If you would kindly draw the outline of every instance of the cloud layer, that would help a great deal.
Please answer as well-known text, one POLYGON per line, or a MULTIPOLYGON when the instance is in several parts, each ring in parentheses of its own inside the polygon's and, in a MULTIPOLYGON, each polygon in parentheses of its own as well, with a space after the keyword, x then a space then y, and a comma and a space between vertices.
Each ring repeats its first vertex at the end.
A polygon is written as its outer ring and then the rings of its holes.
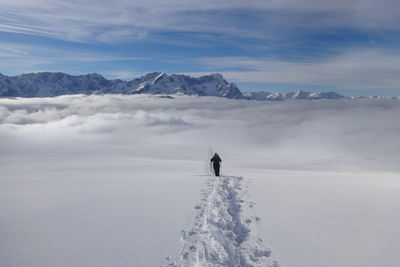
POLYGON ((102 157, 111 159, 117 156, 172 159, 190 159, 202 161, 210 149, 218 151, 223 155, 227 166, 293 169, 343 170, 377 169, 382 170, 398 170, 397 155, 400 145, 398 138, 399 126, 394 123, 400 112, 400 104, 398 100, 352 100, 264 102, 239 100, 235 101, 217 98, 184 96, 168 99, 145 95, 127 96, 110 95, 106 96, 77 96, 34 99, 0 99, 0 142, 3 149, 0 156, 5 162, 22 160, 32 157, 50 157, 56 160, 72 157, 76 159, 102 157))
POLYGON ((374 0, 362 1, 320 1, 304 0, 266 1, 256 0, 248 2, 238 1, 183 1, 179 0, 165 1, 127 1, 123 0, 113 1, 71 1, 67 2, 42 0, 38 1, 27 0, 10 2, 2 0, 0 3, 2 7, 0 25, 0 29, 4 31, 42 35, 58 38, 85 42, 94 39, 107 42, 113 42, 119 39, 141 39, 154 32, 167 30, 174 31, 218 33, 226 33, 236 35, 257 36, 266 34, 265 25, 268 31, 278 26, 286 31, 293 31, 300 28, 322 29, 348 27, 360 29, 387 30, 398 30, 397 26, 400 22, 396 12, 400 8, 398 1, 390 0, 378 1, 374 0))
POLYGON ((400 70, 399 65, 400 57, 397 51, 388 51, 376 49, 366 49, 358 51, 348 51, 338 56, 327 57, 322 60, 301 62, 272 60, 270 59, 256 59, 245 57, 206 58, 198 60, 203 64, 223 69, 242 69, 235 71, 221 71, 226 78, 242 82, 275 83, 289 83, 301 85, 322 85, 329 86, 334 84, 337 87, 343 89, 371 89, 375 88, 386 89, 398 89, 399 84, 400 70))

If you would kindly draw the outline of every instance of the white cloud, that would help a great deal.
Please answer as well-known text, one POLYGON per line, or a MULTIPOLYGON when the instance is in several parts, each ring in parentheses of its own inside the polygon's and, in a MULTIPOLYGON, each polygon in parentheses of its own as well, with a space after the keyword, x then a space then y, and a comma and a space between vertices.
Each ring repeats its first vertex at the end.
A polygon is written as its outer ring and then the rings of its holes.
POLYGON ((106 74, 110 76, 114 79, 131 79, 135 77, 140 76, 141 73, 134 72, 130 71, 115 71, 113 72, 103 72, 106 74))
MULTIPOLYGON (((17 75, 24 73, 43 71, 58 71, 71 73, 71 71, 62 66, 71 64, 75 69, 71 70, 74 74, 82 74, 82 72, 77 71, 76 68, 83 63, 88 64, 95 62, 104 63, 112 62, 137 61, 149 60, 151 58, 147 57, 123 56, 112 52, 108 53, 92 51, 77 51, 60 48, 45 47, 37 45, 23 44, 14 42, 0 41, 0 56, 2 59, 0 62, 0 70, 7 71, 5 74, 12 75, 17 75)), ((123 79, 137 76, 137 74, 131 76, 132 72, 128 71, 120 71, 112 72, 104 70, 102 73, 109 74, 114 77, 123 79)))
POLYGON ((361 49, 357 50, 346 51, 340 54, 316 61, 289 61, 265 59, 258 59, 243 57, 233 57, 203 58, 198 61, 199 64, 218 69, 238 68, 245 70, 235 71, 224 71, 220 72, 227 78, 235 81, 242 82, 277 83, 290 83, 301 85, 334 86, 333 87, 348 89, 398 89, 400 82, 400 71, 399 67, 400 57, 398 51, 392 51, 372 49, 361 49))
POLYGON ((400 110, 400 102, 396 100, 359 100, 263 102, 225 99, 221 98, 180 96, 173 99, 166 99, 155 96, 140 95, 128 96, 111 95, 99 96, 82 96, 78 95, 50 98, 16 99, 0 99, 0 144, 3 148, 0 153, 0 157, 31 155, 38 151, 52 155, 57 158, 63 157, 63 149, 96 155, 102 151, 107 151, 107 156, 118 155, 126 153, 134 157, 143 157, 193 159, 202 161, 209 148, 219 151, 230 163, 238 166, 267 168, 339 170, 356 169, 398 169, 397 158, 400 147, 398 136, 400 128, 392 122, 397 120, 400 110))
MULTIPOLYGON (((146 34, 156 31, 170 30, 174 31, 227 33, 242 36, 256 36, 261 34, 265 36, 266 32, 256 25, 250 26, 243 22, 237 12, 247 13, 258 20, 257 24, 268 25, 271 30, 282 27, 286 29, 344 27, 379 30, 397 30, 397 26, 400 22, 396 12, 399 8, 399 1, 389 0, 379 1, 375 0, 337 1, 288 0, 284 1, 269 1, 257 0, 248 2, 238 1, 183 1, 179 0, 167 1, 67 1, 8 1, 2 0, 0 3, 2 7, 0 14, 0 30, 49 36, 57 38, 84 42, 94 40, 109 42, 126 39, 144 38, 146 34)), ((281 30, 280 35, 285 32, 281 30)))

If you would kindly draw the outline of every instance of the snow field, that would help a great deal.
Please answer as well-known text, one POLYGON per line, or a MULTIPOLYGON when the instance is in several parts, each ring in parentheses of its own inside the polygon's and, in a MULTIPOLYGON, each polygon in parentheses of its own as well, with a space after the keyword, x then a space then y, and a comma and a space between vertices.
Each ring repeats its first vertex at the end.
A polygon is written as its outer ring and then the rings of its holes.
POLYGON ((193 207, 201 193, 201 189, 204 185, 204 178, 197 175, 202 172, 201 163, 186 161, 175 161, 119 157, 96 159, 84 157, 75 160, 71 159, 48 165, 45 158, 14 163, 1 167, 0 184, 0 266, 15 267, 29 266, 34 267, 57 266, 62 267, 79 266, 92 267, 127 266, 159 266, 166 255, 176 255, 181 247, 179 235, 180 231, 191 225, 194 213, 193 207))
POLYGON ((292 267, 315 266, 333 267, 340 266, 374 267, 379 266, 400 266, 400 260, 398 256, 398 248, 400 244, 400 231, 398 226, 400 222, 400 214, 396 211, 400 210, 400 181, 398 173, 386 172, 335 172, 274 170, 254 169, 231 170, 240 175, 247 175, 253 181, 249 185, 250 198, 258 204, 252 209, 261 219, 258 225, 259 229, 259 236, 265 240, 271 248, 273 258, 279 261, 279 265, 292 267))

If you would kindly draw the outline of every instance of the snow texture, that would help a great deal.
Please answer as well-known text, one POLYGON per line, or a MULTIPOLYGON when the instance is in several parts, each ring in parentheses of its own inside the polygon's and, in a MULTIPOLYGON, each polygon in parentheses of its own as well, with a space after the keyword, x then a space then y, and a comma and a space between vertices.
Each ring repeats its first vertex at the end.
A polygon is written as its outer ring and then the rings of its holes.
POLYGON ((208 180, 208 190, 204 192, 202 200, 200 204, 196 206, 197 212, 194 225, 191 230, 182 232, 183 247, 179 259, 175 262, 171 262, 166 265, 179 267, 188 266, 197 266, 212 267, 225 266, 230 267, 249 266, 277 266, 276 261, 270 265, 268 258, 272 251, 266 247, 262 239, 252 235, 252 230, 256 221, 256 217, 248 210, 254 207, 254 202, 248 201, 247 185, 245 185, 243 177, 229 176, 211 176, 208 180))

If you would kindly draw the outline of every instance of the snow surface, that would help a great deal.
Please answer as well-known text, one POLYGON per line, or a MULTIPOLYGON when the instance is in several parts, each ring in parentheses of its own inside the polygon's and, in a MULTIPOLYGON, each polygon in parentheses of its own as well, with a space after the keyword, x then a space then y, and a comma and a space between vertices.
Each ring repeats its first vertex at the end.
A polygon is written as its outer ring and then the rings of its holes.
POLYGON ((245 262, 254 266, 400 266, 397 249, 400 245, 399 216, 400 187, 398 159, 400 126, 397 122, 400 114, 400 100, 373 99, 266 102, 227 99, 218 97, 123 95, 72 95, 52 98, 0 99, 0 234, 0 266, 197 266, 240 266, 245 262), (222 176, 217 178, 210 175, 209 160, 213 152, 218 152, 223 159, 222 176))
POLYGON ((335 172, 269 170, 267 176, 265 170, 259 169, 243 169, 236 172, 252 178, 249 189, 251 199, 256 202, 253 212, 262 218, 259 224, 260 237, 267 241, 272 248, 272 254, 281 266, 326 266, 330 267, 339 266, 400 266, 400 261, 398 254, 400 231, 398 225, 400 218, 398 211, 400 207, 399 197, 400 183, 398 173, 366 172, 347 173, 335 172))

